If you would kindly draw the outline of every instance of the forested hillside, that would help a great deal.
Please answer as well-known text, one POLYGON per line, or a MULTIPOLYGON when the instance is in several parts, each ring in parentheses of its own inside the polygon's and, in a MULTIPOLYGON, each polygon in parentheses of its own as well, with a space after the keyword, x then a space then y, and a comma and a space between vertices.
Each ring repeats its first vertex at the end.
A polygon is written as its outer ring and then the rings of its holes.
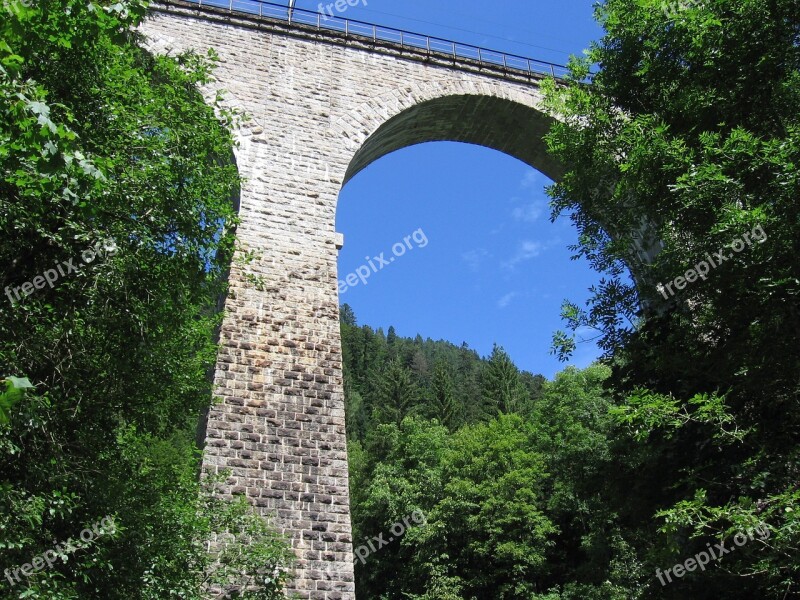
POLYGON ((613 511, 603 504, 601 491, 612 472, 610 396, 603 388, 611 370, 597 365, 584 370, 568 369, 551 382, 517 369, 510 357, 497 345, 486 359, 464 345, 459 347, 447 342, 398 337, 390 326, 388 333, 358 326, 352 309, 345 304, 341 311, 355 547, 366 543, 416 511, 425 516, 425 525, 408 528, 404 536, 357 562, 357 590, 361 598, 528 598, 565 580, 576 582, 569 588, 576 598, 596 594, 624 593, 631 552, 615 528, 613 511))
POLYGON ((351 307, 345 303, 341 311, 342 339, 348 426, 348 438, 362 442, 378 425, 386 423, 400 424, 406 416, 419 416, 436 420, 452 432, 463 425, 477 423, 503 412, 528 412, 541 394, 545 377, 518 370, 502 347, 495 347, 488 359, 483 359, 465 344, 459 347, 445 341, 424 340, 419 335, 414 339, 398 337, 391 326, 387 333, 365 326, 359 327, 351 307))

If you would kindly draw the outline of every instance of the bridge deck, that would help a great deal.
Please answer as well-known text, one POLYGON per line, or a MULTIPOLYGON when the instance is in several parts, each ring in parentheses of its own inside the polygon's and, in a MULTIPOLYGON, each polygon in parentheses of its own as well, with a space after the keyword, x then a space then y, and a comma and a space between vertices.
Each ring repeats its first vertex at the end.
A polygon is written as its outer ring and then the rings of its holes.
POLYGON ((187 11, 213 19, 250 27, 267 29, 301 37, 309 37, 330 43, 352 46, 456 69, 477 72, 511 81, 537 83, 548 75, 560 80, 568 73, 566 66, 421 34, 297 8, 290 9, 286 6, 260 0, 158 0, 150 9, 160 12, 187 11))

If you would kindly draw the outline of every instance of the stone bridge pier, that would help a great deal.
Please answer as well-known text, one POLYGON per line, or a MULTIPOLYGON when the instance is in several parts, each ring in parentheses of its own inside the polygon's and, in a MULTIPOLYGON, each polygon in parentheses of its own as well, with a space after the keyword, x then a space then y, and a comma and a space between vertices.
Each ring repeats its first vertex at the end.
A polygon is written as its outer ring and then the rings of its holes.
POLYGON ((236 161, 244 179, 240 200, 240 221, 214 383, 220 402, 210 408, 202 469, 209 474, 227 468, 233 473, 219 492, 226 496, 243 495, 291 537, 299 565, 289 591, 302 599, 347 600, 355 599, 339 320, 338 316, 336 208, 339 192, 349 179, 383 155, 413 144, 443 140, 473 143, 507 152, 555 179, 561 171, 546 154, 542 137, 551 122, 542 112, 538 77, 515 70, 423 50, 222 9, 177 1, 154 6, 142 29, 153 52, 216 51, 220 60, 213 83, 202 91, 211 99, 220 90, 227 105, 242 111, 246 118, 236 131, 236 161))

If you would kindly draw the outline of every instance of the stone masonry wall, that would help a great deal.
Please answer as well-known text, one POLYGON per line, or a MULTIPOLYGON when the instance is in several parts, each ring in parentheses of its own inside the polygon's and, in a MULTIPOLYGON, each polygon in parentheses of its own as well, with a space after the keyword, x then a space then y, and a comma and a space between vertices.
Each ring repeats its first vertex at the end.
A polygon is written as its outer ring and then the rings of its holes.
POLYGON ((228 467, 233 474, 219 492, 226 496, 244 495, 267 515, 276 515, 276 525, 291 536, 300 564, 290 591, 302 599, 347 600, 355 599, 337 288, 336 203, 345 179, 389 151, 429 139, 459 139, 502 149, 547 172, 554 169, 544 156, 542 143, 510 139, 509 124, 525 128, 526 119, 535 124, 524 133, 527 137, 541 130, 540 95, 536 86, 330 42, 313 36, 296 36, 177 5, 158 7, 142 27, 154 52, 215 49, 220 58, 215 83, 203 92, 210 98, 223 89, 226 103, 245 112, 249 120, 237 132, 236 160, 244 181, 241 197, 237 258, 233 264, 215 378, 215 392, 223 401, 210 409, 203 468, 209 474, 228 467), (239 260, 250 251, 252 262, 239 260), (522 146, 533 148, 526 156, 522 146))

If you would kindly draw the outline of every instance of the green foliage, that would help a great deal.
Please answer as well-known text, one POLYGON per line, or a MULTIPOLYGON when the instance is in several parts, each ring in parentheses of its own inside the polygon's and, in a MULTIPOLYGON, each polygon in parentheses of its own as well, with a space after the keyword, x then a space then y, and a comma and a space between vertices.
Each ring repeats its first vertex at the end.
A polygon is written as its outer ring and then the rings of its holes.
MULTIPOLYGON (((551 150, 570 170, 552 190, 555 212, 573 208, 582 239, 575 252, 589 257, 598 269, 609 272, 609 279, 597 288, 589 311, 581 311, 578 324, 601 328, 606 349, 620 348, 637 324, 640 308, 664 302, 655 285, 669 282, 706 257, 761 225, 770 236, 689 287, 674 300, 683 307, 690 303, 706 307, 698 316, 692 347, 701 339, 718 344, 720 314, 736 313, 742 325, 724 336, 727 342, 753 343, 785 317, 785 301, 797 297, 797 274, 788 253, 793 252, 791 238, 782 233, 797 226, 797 131, 798 83, 797 7, 791 3, 719 2, 699 3, 669 19, 662 1, 611 0, 597 10, 607 36, 592 47, 587 58, 574 64, 575 83, 566 88, 550 87, 549 99, 552 110, 563 117, 548 137, 551 150), (663 249, 651 266, 640 267, 640 255, 632 251, 635 246, 663 249), (589 86, 579 83, 591 63, 603 65, 589 86), (637 291, 624 281, 627 266, 642 284, 637 291), (759 316, 772 314, 771 308, 780 312, 747 331, 759 316), (641 239, 642 225, 649 225, 650 239, 641 239)), ((775 356, 785 360, 783 353, 774 348, 775 356)))
POLYGON ((382 425, 376 433, 371 449, 371 468, 354 471, 354 489, 365 486, 354 504, 355 540, 389 530, 390 526, 415 510, 422 510, 426 517, 425 525, 410 529, 400 541, 369 557, 365 568, 357 567, 359 593, 369 597, 401 598, 408 594, 431 597, 435 594, 506 598, 524 598, 533 588, 532 579, 544 569, 546 549, 556 530, 543 511, 542 483, 546 478, 542 456, 531 449, 532 428, 518 416, 501 415, 496 421, 462 428, 454 436, 438 423, 409 418, 400 425, 382 425))
POLYGON ((528 402, 528 392, 522 382, 519 371, 503 348, 495 345, 489 358, 481 374, 481 383, 485 406, 485 410, 491 415, 502 413, 506 414, 520 412, 528 402))
POLYGON ((627 533, 614 509, 617 441, 621 429, 611 412, 614 394, 607 388, 612 369, 598 365, 582 370, 569 368, 551 381, 519 371, 502 348, 496 346, 488 359, 480 360, 473 352, 444 343, 398 337, 392 329, 385 340, 380 332, 342 322, 347 407, 359 415, 348 414, 349 451, 354 545, 362 545, 418 509, 426 515, 426 525, 409 529, 402 538, 368 555, 366 564, 356 563, 357 592, 361 598, 489 598, 528 599, 550 593, 566 598, 640 598, 647 585, 642 559, 636 555, 635 536, 627 533), (386 413, 383 425, 367 417, 364 405, 386 413), (407 406, 412 415, 397 422, 397 406, 407 406))
POLYGON ((516 415, 500 415, 496 420, 462 429, 454 438, 448 453, 444 456, 445 496, 429 517, 431 523, 437 518, 447 524, 449 543, 444 549, 453 560, 453 569, 463 580, 466 594, 480 597, 523 598, 537 589, 536 582, 547 569, 547 549, 555 544, 550 538, 558 531, 545 512, 545 483, 548 477, 544 457, 535 450, 532 440, 535 434, 533 426, 516 415))
POLYGON ((19 378, 10 376, 0 382, 5 389, 0 394, 0 425, 8 424, 9 420, 8 415, 12 407, 23 399, 26 391, 35 388, 27 378, 19 378))
POLYGON ((459 409, 455 397, 455 388, 452 378, 443 361, 436 361, 431 384, 431 397, 430 402, 433 415, 439 422, 451 431, 455 430, 460 420, 459 409))
POLYGON ((114 517, 117 531, 15 585, 0 581, 3 597, 61 599, 204 598, 206 584, 262 586, 244 591, 241 598, 280 598, 286 546, 241 504, 227 504, 203 494, 197 479, 199 456, 193 440, 198 417, 212 399, 208 371, 215 358, 214 332, 221 319, 216 310, 232 252, 239 178, 232 160, 233 139, 228 127, 235 117, 218 104, 206 104, 197 89, 210 80, 214 56, 152 56, 141 47, 135 28, 145 14, 145 5, 137 1, 100 5, 70 0, 30 3, 4 2, 0 28, 0 250, 4 296, 0 312, 0 373, 24 374, 27 380, 7 378, 0 401, 0 450, 4 467, 0 480, 0 562, 6 568, 21 565, 108 515, 114 517), (227 533, 233 536, 216 565, 207 551, 209 541, 227 533), (59 273, 55 267, 73 261, 75 268, 59 273))
POLYGON ((375 421, 379 423, 394 423, 399 425, 410 412, 417 401, 417 391, 409 370, 400 364, 396 359, 389 361, 381 377, 377 391, 377 405, 375 409, 375 421))
MULTIPOLYGON (((208 546, 204 544, 199 550, 204 561, 204 585, 211 584, 227 590, 236 590, 242 600, 277 600, 285 598, 284 589, 293 565, 294 557, 289 548, 288 541, 277 534, 263 518, 254 514, 246 500, 241 497, 232 502, 222 500, 214 492, 213 483, 223 481, 223 476, 205 481, 204 492, 201 496, 202 508, 199 512, 204 520, 197 529, 207 533, 206 539, 215 541, 215 550, 212 563, 208 556, 208 546)), ((163 598, 166 594, 162 592, 152 598, 163 598)), ((193 587, 186 590, 190 595, 193 587)))
POLYGON ((726 439, 730 442, 741 442, 750 431, 737 429, 733 416, 726 410, 724 397, 715 395, 699 394, 685 402, 660 394, 656 394, 644 389, 638 389, 628 397, 625 404, 611 409, 610 414, 616 418, 619 423, 630 428, 631 433, 637 441, 646 441, 655 430, 662 430, 665 437, 670 440, 675 431, 691 423, 712 425, 712 435, 715 440, 726 439))
MULTIPOLYGON (((797 231, 800 224, 798 164, 800 157, 800 9, 797 3, 724 0, 679 4, 648 0, 609 0, 595 9, 606 34, 582 60, 574 60, 572 79, 566 86, 547 85, 548 105, 559 118, 547 139, 552 154, 568 168, 564 178, 550 189, 555 213, 571 210, 581 238, 574 250, 607 275, 585 309, 566 302, 564 316, 570 329, 594 328, 615 368, 611 382, 619 396, 612 414, 621 427, 611 448, 619 463, 616 479, 606 490, 626 527, 626 534, 650 571, 684 561, 712 540, 723 540, 761 519, 779 534, 764 543, 749 545, 706 572, 692 573, 662 589, 648 587, 646 598, 786 598, 800 593, 800 580, 790 555, 798 540, 785 525, 793 513, 798 476, 797 443, 800 430, 800 357, 795 339, 800 328, 797 231), (720 252, 725 254, 701 277, 687 274, 720 252), (600 66, 588 86, 585 82, 591 65, 600 66), (630 271, 638 287, 626 279, 630 271)), ((560 331, 554 341, 555 351, 566 356, 574 347, 574 337, 560 331)))
POLYGON ((546 459, 547 469, 552 475, 545 493, 548 499, 547 513, 560 531, 548 556, 549 574, 540 587, 560 598, 640 598, 645 577, 632 537, 618 517, 619 503, 615 496, 619 466, 616 444, 617 429, 610 412, 613 406, 613 392, 606 387, 612 371, 608 366, 594 365, 584 370, 569 368, 558 374, 554 380, 545 384, 542 397, 535 405, 529 417, 537 433, 536 448, 546 459))
POLYGON ((364 441, 378 424, 393 422, 398 425, 407 415, 420 415, 437 421, 453 431, 467 424, 483 421, 500 412, 526 412, 542 392, 543 376, 519 371, 502 348, 496 346, 489 357, 482 359, 464 344, 460 348, 447 342, 399 337, 391 326, 386 335, 367 326, 357 327, 355 315, 351 307, 345 304, 340 311, 348 439, 364 441))

